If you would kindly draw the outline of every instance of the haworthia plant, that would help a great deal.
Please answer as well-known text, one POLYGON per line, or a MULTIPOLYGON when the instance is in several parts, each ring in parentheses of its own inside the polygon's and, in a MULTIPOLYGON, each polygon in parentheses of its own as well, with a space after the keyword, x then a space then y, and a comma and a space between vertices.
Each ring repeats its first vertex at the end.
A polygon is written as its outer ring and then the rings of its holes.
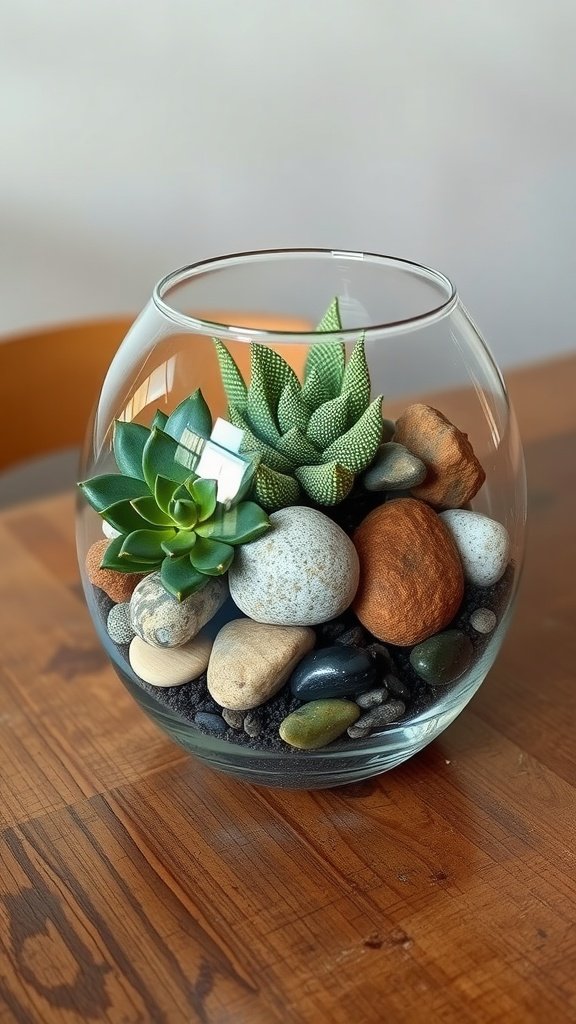
MULTIPOLYGON (((307 358, 302 382, 281 356, 271 348, 255 343, 251 343, 251 372, 249 386, 244 380, 234 360, 221 341, 214 339, 223 385, 228 399, 230 420, 244 431, 242 450, 257 455, 260 460, 253 483, 253 496, 268 512, 298 502, 304 492, 316 504, 330 506, 342 501, 353 487, 355 476, 365 470, 374 459, 382 437, 381 395, 370 401, 371 384, 364 348, 364 339, 361 335, 346 364, 345 346, 340 342, 320 342, 311 347, 307 358)), ((338 299, 334 298, 319 324, 316 331, 336 333, 342 330, 338 299)))
POLYGON ((208 439, 212 428, 212 417, 199 389, 178 406, 170 416, 156 414, 152 428, 117 420, 114 427, 113 450, 119 473, 95 477, 79 484, 87 501, 120 535, 109 544, 101 567, 127 573, 149 573, 159 569, 164 587, 180 601, 202 587, 210 576, 225 574, 231 564, 237 547, 261 536, 271 525, 263 509, 254 502, 239 499, 229 507, 217 502, 217 481, 198 477, 190 470, 196 459, 185 443, 187 436, 194 435, 208 439))

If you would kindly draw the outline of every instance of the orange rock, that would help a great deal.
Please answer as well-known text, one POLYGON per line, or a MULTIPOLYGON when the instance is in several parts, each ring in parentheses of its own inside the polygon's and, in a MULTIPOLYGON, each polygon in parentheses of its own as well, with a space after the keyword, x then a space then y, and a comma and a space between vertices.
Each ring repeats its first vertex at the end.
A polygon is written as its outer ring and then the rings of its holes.
POLYGON ((88 577, 91 583, 101 589, 116 603, 120 603, 129 601, 133 591, 138 583, 143 579, 146 574, 124 573, 109 569, 100 569, 100 563, 109 544, 109 540, 103 539, 94 543, 87 552, 85 564, 88 577))
POLYGON ((423 483, 411 489, 412 495, 440 509, 460 508, 472 499, 485 481, 485 473, 475 455, 467 435, 459 430, 440 412, 432 407, 422 404, 415 404, 408 407, 396 422, 396 429, 393 440, 403 445, 427 465, 428 475, 423 483))
POLYGON ((372 511, 361 523, 353 537, 360 563, 360 582, 353 608, 361 623, 382 641, 401 646, 416 644, 441 630, 451 622, 461 604, 464 588, 463 568, 452 536, 440 518, 427 504, 410 497, 388 502, 372 511))

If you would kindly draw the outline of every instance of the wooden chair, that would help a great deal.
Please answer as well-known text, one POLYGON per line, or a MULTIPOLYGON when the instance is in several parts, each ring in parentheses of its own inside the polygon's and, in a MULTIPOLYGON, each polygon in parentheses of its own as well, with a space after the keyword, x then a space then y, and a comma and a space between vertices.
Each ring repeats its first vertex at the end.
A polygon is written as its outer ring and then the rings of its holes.
POLYGON ((131 318, 115 318, 76 323, 0 339, 0 471, 31 458, 81 444, 91 410, 110 361, 130 326, 131 318))

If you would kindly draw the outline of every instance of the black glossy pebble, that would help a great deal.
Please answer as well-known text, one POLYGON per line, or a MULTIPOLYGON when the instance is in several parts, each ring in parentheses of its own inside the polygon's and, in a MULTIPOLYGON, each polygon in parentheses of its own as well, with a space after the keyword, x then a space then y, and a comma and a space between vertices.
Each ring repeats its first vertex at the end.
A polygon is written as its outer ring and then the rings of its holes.
POLYGON ((341 697, 368 690, 376 684, 377 674, 374 659, 363 650, 339 644, 326 648, 321 648, 309 654, 299 663, 292 676, 290 684, 292 694, 301 700, 308 701, 341 697))

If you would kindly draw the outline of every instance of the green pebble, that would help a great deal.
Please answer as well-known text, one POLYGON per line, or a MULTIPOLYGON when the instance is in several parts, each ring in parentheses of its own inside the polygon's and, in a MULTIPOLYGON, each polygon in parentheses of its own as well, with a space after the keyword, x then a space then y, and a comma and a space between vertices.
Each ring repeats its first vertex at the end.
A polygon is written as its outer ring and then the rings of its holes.
POLYGON ((325 699, 308 702, 285 718, 280 725, 279 732, 281 738, 290 745, 302 749, 313 749, 326 746, 343 734, 360 716, 361 710, 354 702, 338 699, 325 699))
POLYGON ((410 655, 410 663, 418 675, 427 683, 434 686, 448 685, 458 679, 467 671, 471 664, 473 656, 473 646, 469 638, 463 633, 457 630, 449 630, 431 637, 414 647, 410 655))

